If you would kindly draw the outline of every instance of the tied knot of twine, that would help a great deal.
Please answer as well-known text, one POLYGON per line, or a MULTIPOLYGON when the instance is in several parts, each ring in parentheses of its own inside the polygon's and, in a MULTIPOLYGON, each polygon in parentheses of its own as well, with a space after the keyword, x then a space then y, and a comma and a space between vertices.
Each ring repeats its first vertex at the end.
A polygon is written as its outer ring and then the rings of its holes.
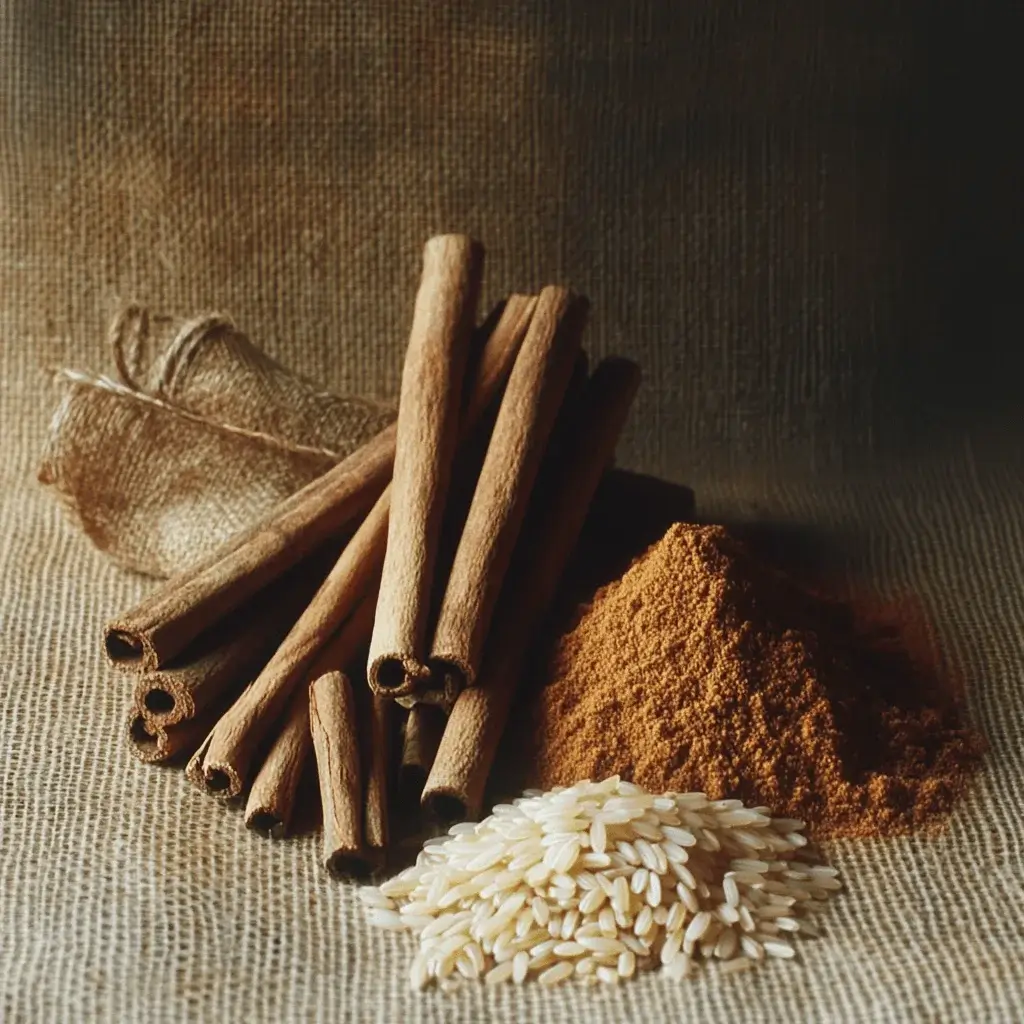
MULTIPOLYGON (((148 390, 142 382, 147 366, 152 365, 157 371, 149 387, 158 395, 173 394, 174 382, 182 371, 186 371, 192 359, 214 335, 228 336, 236 330, 233 318, 218 312, 203 313, 182 322, 164 349, 156 359, 150 350, 156 342, 151 329, 151 314, 146 308, 136 304, 129 304, 114 316, 108 332, 108 341, 118 373, 123 383, 134 390, 148 390)), ((174 321, 170 316, 156 315, 152 319, 165 327, 174 321)))

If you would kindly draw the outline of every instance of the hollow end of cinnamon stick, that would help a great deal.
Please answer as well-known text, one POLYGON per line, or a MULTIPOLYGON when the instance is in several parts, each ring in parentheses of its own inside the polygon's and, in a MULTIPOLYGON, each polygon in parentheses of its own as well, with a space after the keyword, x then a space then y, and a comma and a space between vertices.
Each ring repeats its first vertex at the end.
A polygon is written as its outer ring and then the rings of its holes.
POLYGON ((280 815, 268 810, 258 810, 246 816, 245 823, 247 828, 256 833, 263 836, 276 839, 283 838, 285 834, 285 823, 280 815))
MULTIPOLYGON (((470 808, 464 797, 457 792, 443 789, 438 789, 424 797, 422 807, 425 818, 432 823, 449 825, 455 822, 467 820, 470 816, 470 808)), ((424 787, 426 783, 426 775, 419 789, 424 787)))
POLYGON ((375 659, 370 667, 369 676, 374 689, 393 696, 411 693, 421 686, 430 676, 429 669, 413 658, 396 654, 384 654, 375 659))
POLYGON ((133 705, 128 714, 126 733, 130 753, 139 761, 145 764, 168 764, 180 761, 183 756, 192 751, 201 738, 200 730, 206 723, 187 722, 166 727, 161 723, 153 721, 145 711, 133 705))
POLYGON ((104 638, 104 647, 108 658, 114 666, 136 668, 143 667, 147 656, 144 640, 130 631, 116 625, 107 627, 104 638))
POLYGON ((176 697, 165 688, 155 686, 146 692, 143 701, 145 708, 154 715, 161 715, 173 712, 177 704, 176 697))
POLYGON ((229 764, 207 763, 203 765, 203 772, 202 776, 204 788, 212 795, 225 799, 231 799, 240 795, 243 785, 243 781, 233 767, 229 764))
POLYGON ((187 762, 185 768, 185 777, 192 785, 201 790, 205 790, 205 781, 203 775, 203 759, 209 746, 210 738, 209 733, 201 742, 187 762))
POLYGON ((361 851, 338 850, 332 853, 324 859, 324 867, 333 878, 340 880, 363 880, 373 875, 374 867, 373 861, 361 851))
POLYGON ((152 723, 165 727, 172 726, 191 719, 196 715, 195 705, 190 695, 169 681, 158 677, 147 676, 140 679, 135 687, 134 696, 136 705, 152 723))
POLYGON ((382 657, 375 663, 373 668, 378 686, 384 690, 393 690, 398 688, 404 683, 406 676, 406 670, 401 658, 382 657))
POLYGON ((162 730, 148 722, 144 715, 134 712, 129 716, 128 731, 129 740, 132 751, 138 759, 148 763, 159 760, 162 755, 162 730))

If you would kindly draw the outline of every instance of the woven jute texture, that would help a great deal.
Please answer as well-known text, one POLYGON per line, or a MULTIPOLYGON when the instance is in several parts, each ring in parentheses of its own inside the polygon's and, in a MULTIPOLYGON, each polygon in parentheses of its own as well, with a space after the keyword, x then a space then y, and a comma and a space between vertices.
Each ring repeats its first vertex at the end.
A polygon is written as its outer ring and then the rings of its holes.
POLYGON ((1004 250, 1019 214, 1020 191, 1002 150, 1012 132, 986 128, 1009 96, 1012 32, 994 3, 557 0, 551 3, 280 0, 79 4, 12 0, 0 16, 0 1002, 2 1021, 266 1021, 495 1022, 1015 1020, 1024 997, 1024 931, 1020 924, 1024 724, 1024 487, 1019 455, 996 457, 1019 410, 1021 346, 1002 354, 1019 329, 1004 250), (935 624, 944 657, 966 684, 971 715, 990 743, 985 772, 942 836, 835 845, 829 851, 849 886, 827 917, 827 937, 801 945, 801 960, 730 980, 710 976, 682 986, 651 976, 615 991, 468 988, 453 997, 411 993, 404 977, 409 944, 363 926, 351 890, 324 877, 312 837, 274 846, 245 832, 239 815, 192 791, 178 772, 134 764, 120 740, 127 683, 104 665, 99 635, 105 618, 139 600, 152 582, 115 566, 78 532, 34 478, 55 399, 54 368, 103 369, 108 319, 129 301, 172 312, 228 309, 274 358, 335 394, 395 395, 423 240, 437 230, 468 230, 488 244, 485 305, 504 292, 564 280, 592 298, 591 350, 635 357, 647 375, 619 454, 621 463, 692 484, 705 517, 760 521, 887 599, 915 600, 935 624))
POLYGON ((66 368, 57 378, 66 390, 53 416, 38 475, 40 482, 53 487, 72 519, 97 546, 125 568, 166 577, 196 561, 357 448, 394 419, 393 405, 357 397, 337 397, 294 375, 255 346, 228 318, 209 313, 184 321, 161 341, 153 338, 148 312, 131 306, 117 315, 111 329, 111 359, 117 367, 118 380, 66 368))

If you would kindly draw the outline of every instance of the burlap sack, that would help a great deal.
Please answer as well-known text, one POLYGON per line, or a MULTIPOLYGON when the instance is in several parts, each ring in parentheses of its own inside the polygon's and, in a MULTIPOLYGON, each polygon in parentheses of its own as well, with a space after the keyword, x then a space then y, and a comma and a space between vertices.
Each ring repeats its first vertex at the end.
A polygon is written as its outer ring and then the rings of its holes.
POLYGON ((203 556, 375 434, 395 416, 389 403, 331 395, 286 369, 255 346, 227 317, 211 313, 176 324, 163 317, 154 321, 140 307, 129 307, 115 319, 109 336, 118 379, 67 370, 59 375, 66 392, 54 416, 38 476, 41 482, 54 488, 72 519, 98 547, 125 568, 165 577, 203 556))

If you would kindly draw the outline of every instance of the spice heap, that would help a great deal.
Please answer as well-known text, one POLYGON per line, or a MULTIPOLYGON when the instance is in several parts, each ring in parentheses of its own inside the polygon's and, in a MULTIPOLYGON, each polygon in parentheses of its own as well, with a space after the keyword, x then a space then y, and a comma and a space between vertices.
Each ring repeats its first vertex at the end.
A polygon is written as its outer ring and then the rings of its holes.
POLYGON ((548 787, 617 773, 651 790, 704 790, 711 798, 735 797, 805 821, 814 837, 890 835, 929 826, 948 813, 979 761, 981 742, 964 723, 960 708, 933 678, 891 645, 881 648, 852 627, 844 607, 816 597, 759 560, 723 528, 675 525, 617 581, 600 590, 570 631, 559 640, 528 711, 527 752, 520 746, 508 771, 526 772, 528 784, 548 787))
POLYGON ((587 303, 564 288, 549 285, 536 296, 511 295, 479 326, 475 325, 483 262, 483 247, 465 236, 445 235, 427 241, 405 360, 397 421, 256 522, 107 625, 105 641, 109 660, 136 675, 127 733, 135 755, 150 762, 192 752, 185 773, 201 790, 224 799, 244 797, 248 827, 277 836, 288 830, 305 766, 316 762, 324 825, 323 864, 334 874, 355 874, 384 866, 389 845, 389 787, 399 759, 412 794, 460 814, 477 809, 521 671, 522 657, 545 614, 614 449, 639 381, 638 368, 626 359, 604 359, 589 376, 581 346, 587 303), (398 717, 407 713, 401 759, 390 740, 398 717), (438 722, 435 705, 451 715, 438 722))
POLYGON ((840 884, 835 868, 812 863, 799 820, 772 818, 765 807, 745 808, 739 800, 710 801, 701 793, 655 795, 614 777, 599 783, 581 783, 547 793, 535 791, 502 806, 480 824, 461 823, 450 830, 450 837, 428 842, 415 865, 377 888, 360 890, 371 923, 393 931, 412 930, 420 941, 410 972, 414 989, 436 980, 444 990, 456 986, 461 978, 484 978, 487 985, 535 978, 544 986, 572 979, 613 984, 660 965, 671 979, 688 978, 702 961, 719 960, 726 973, 752 968, 767 957, 793 958, 798 933, 818 934, 813 914, 840 884))

